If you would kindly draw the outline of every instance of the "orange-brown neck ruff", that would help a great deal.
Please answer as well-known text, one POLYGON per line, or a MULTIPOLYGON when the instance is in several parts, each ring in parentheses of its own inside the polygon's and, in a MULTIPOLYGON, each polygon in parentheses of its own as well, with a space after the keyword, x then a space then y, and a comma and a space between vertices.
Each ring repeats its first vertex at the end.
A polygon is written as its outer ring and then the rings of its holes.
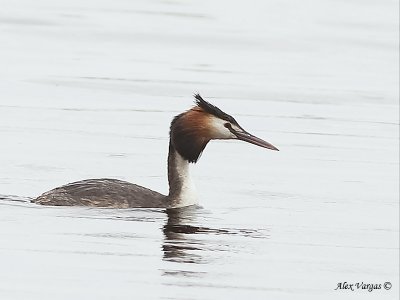
POLYGON ((192 163, 196 163, 207 144, 210 140, 210 129, 209 125, 210 119, 210 114, 206 113, 201 107, 194 107, 188 111, 176 116, 171 123, 170 132, 170 141, 172 145, 181 156, 186 160, 192 163))

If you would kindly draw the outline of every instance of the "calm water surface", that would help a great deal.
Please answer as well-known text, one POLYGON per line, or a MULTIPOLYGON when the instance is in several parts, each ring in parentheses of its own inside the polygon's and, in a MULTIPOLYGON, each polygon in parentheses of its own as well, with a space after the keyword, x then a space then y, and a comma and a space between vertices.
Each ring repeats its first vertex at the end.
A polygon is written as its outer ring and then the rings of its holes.
POLYGON ((244 3, 229 1, 45 1, 6 1, 0 14, 0 219, 0 299, 105 299, 126 297, 138 299, 399 299, 399 212, 398 19, 397 1, 253 1, 244 3), (29 199, 57 186, 80 179, 108 177, 131 181, 167 193, 166 162, 169 123, 173 116, 190 107, 194 91, 234 116, 244 128, 277 146, 282 151, 274 152, 236 141, 210 143, 198 164, 192 168, 202 207, 178 210, 112 209, 42 207, 30 203, 29 199), (338 282, 392 284, 391 290, 335 290, 338 282))

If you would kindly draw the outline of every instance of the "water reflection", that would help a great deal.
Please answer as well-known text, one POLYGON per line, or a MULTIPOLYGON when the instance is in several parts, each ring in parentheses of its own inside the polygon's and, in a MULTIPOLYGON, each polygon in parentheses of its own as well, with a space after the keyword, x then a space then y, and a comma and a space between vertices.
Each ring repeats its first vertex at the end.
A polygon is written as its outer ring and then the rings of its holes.
POLYGON ((176 209, 167 209, 166 212, 168 217, 165 225, 163 226, 164 242, 162 246, 164 260, 177 262, 192 263, 202 263, 202 258, 200 254, 193 252, 197 250, 202 251, 202 245, 190 236, 194 234, 202 232, 202 227, 192 225, 196 220, 197 208, 191 207, 186 208, 176 209))
POLYGON ((197 207, 188 207, 177 209, 170 209, 166 210, 167 220, 163 228, 164 239, 162 247, 163 251, 163 259, 166 261, 185 263, 203 264, 208 262, 211 258, 211 252, 232 251, 231 245, 229 239, 215 241, 209 239, 209 235, 222 235, 226 237, 253 238, 269 238, 268 231, 265 229, 221 228, 213 228, 202 225, 207 222, 207 214, 204 209, 197 207), (202 219, 200 222, 198 219, 202 219))

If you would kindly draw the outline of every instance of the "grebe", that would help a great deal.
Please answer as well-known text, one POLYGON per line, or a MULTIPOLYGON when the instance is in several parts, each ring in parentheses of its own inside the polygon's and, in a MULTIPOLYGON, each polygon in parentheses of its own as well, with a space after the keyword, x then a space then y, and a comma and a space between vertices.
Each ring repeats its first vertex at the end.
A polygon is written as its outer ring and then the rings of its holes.
POLYGON ((234 118, 203 99, 200 95, 196 93, 194 107, 174 117, 171 123, 168 160, 168 172, 169 194, 165 195, 138 185, 115 179, 91 179, 70 183, 51 190, 31 201, 42 205, 65 206, 86 206, 120 208, 178 208, 198 204, 194 186, 189 174, 189 163, 196 163, 209 141, 215 139, 238 139, 272 150, 278 150, 275 146, 245 131, 234 118))

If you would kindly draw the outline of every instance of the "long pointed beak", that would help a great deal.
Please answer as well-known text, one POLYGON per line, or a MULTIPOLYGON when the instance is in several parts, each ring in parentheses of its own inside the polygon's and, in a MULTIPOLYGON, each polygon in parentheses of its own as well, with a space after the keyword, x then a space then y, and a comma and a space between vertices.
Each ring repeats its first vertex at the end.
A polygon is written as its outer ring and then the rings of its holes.
POLYGON ((232 132, 236 135, 239 140, 241 140, 254 144, 258 146, 272 150, 278 151, 280 150, 271 144, 251 134, 243 130, 242 132, 238 131, 236 131, 232 132))

